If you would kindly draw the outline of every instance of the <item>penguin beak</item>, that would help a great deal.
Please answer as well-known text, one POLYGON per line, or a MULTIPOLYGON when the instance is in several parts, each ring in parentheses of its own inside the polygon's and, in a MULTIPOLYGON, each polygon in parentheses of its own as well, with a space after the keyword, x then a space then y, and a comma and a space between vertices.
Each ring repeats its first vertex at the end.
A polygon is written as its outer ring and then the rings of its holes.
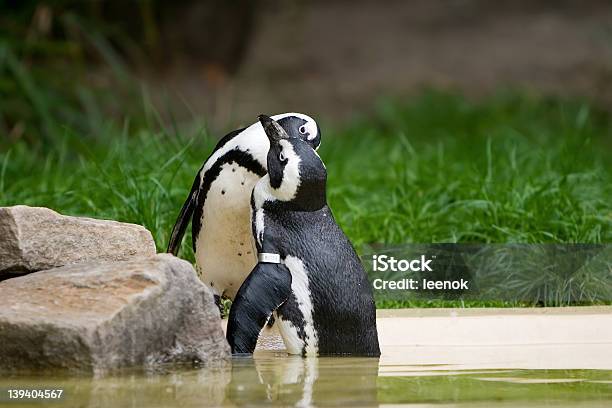
POLYGON ((285 131, 277 122, 267 115, 261 114, 258 118, 263 127, 265 132, 269 139, 271 143, 280 141, 282 139, 288 139, 289 137, 285 131))

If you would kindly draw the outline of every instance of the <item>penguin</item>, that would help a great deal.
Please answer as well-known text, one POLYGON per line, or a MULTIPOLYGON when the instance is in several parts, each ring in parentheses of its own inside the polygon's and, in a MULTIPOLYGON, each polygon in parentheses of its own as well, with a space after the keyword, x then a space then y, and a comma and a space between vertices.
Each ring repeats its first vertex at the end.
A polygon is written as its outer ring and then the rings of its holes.
MULTIPOLYGON (((238 289, 257 261, 251 238, 249 201, 255 183, 268 172, 266 158, 269 147, 269 141, 259 121, 250 126, 231 132, 221 139, 200 169, 172 230, 167 252, 176 256, 190 219, 192 220, 192 244, 196 261, 196 269, 202 281, 212 289, 218 307, 223 296, 233 299, 238 289)), ((318 124, 309 116, 298 113, 286 113, 273 116, 289 135, 303 140, 315 150, 320 146, 321 134, 318 124)))
POLYGON ((376 322, 376 312, 373 294, 364 269, 351 243, 335 221, 326 201, 326 168, 315 150, 306 142, 289 134, 270 117, 261 114, 260 121, 270 141, 267 162, 268 174, 261 178, 255 186, 251 198, 252 231, 258 254, 258 263, 245 280, 236 295, 228 319, 227 339, 234 354, 253 354, 260 331, 273 316, 289 354, 305 355, 331 355, 380 356, 376 322))

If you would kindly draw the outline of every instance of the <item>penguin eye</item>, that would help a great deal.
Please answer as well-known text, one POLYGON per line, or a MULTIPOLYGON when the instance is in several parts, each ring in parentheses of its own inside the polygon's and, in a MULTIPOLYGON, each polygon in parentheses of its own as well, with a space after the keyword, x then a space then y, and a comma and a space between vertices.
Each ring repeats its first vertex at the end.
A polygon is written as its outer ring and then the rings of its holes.
POLYGON ((284 162, 286 159, 284 154, 282 150, 281 152, 280 152, 278 157, 281 162, 284 162))
POLYGON ((303 126, 300 126, 298 130, 299 130, 300 134, 306 134, 306 129, 305 125, 301 125, 303 126))

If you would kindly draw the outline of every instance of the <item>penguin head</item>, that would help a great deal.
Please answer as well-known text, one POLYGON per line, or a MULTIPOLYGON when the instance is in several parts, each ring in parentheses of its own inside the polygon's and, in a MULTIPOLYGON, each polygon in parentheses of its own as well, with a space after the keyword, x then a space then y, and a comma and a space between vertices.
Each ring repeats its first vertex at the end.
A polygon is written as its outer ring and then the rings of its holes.
POLYGON ((315 150, 320 146, 321 138, 321 132, 317 123, 314 119, 307 115, 299 113, 283 113, 272 117, 285 131, 290 138, 298 138, 304 140, 315 150))
POLYGON ((268 174, 271 193, 276 200, 291 202, 295 208, 303 210, 318 210, 326 204, 326 180, 327 174, 324 164, 310 143, 300 137, 291 136, 280 124, 273 119, 265 115, 260 115, 259 119, 270 142, 270 147, 267 158, 268 174))

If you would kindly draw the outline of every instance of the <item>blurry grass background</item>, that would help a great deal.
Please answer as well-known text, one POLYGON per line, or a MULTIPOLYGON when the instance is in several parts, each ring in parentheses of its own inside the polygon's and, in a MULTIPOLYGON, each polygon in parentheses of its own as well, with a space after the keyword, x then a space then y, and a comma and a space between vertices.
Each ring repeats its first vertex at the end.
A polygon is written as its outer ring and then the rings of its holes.
MULTIPOLYGON (((374 114, 341 126, 323 125, 321 155, 328 167, 328 199, 336 218, 356 246, 368 243, 450 242, 599 243, 612 241, 611 126, 609 115, 578 102, 542 99, 510 94, 475 102, 447 93, 428 92, 408 102, 386 100, 377 107, 374 114)), ((24 204, 46 206, 67 214, 92 216, 142 224, 152 231, 159 249, 164 250, 172 226, 197 171, 212 149, 219 135, 210 136, 204 128, 185 135, 157 125, 158 130, 145 128, 132 132, 110 121, 99 129, 96 138, 89 140, 66 128, 51 147, 44 149, 17 142, 0 154, 0 205, 24 204)), ((192 259, 188 239, 184 242, 182 256, 192 259)))
MULTIPOLYGON (((612 243, 612 113, 585 99, 542 96, 536 93, 511 90, 480 98, 468 98, 457 92, 428 90, 408 98, 383 98, 372 102, 372 107, 348 120, 321 123, 323 138, 320 153, 328 168, 328 201, 338 221, 358 250, 371 243, 389 244, 443 242, 514 243, 612 243)), ((22 23, 15 15, 0 16, 3 32, 0 42, 0 207, 21 204, 48 207, 65 214, 105 218, 140 224, 151 230, 160 251, 165 250, 170 231, 196 173, 223 132, 212 132, 196 111, 191 126, 181 126, 166 112, 160 113, 150 98, 148 89, 135 79, 125 61, 125 51, 132 44, 109 27, 67 10, 55 16, 63 30, 59 39, 45 37, 45 11, 31 2, 32 12, 24 11, 22 23), (124 55, 118 52, 115 43, 122 42, 124 55)), ((403 306, 509 306, 537 304, 537 298, 530 302, 477 302, 421 300, 403 306)), ((193 261, 189 231, 179 255, 193 261)))
MULTIPOLYGON (((583 103, 510 94, 473 102, 449 93, 428 92, 409 101, 383 101, 372 114, 344 125, 323 124, 323 141, 320 153, 328 168, 328 199, 335 216, 358 250, 370 243, 390 244, 439 242, 534 243, 603 243, 612 241, 612 196, 610 148, 611 124, 609 115, 583 103)), ((96 138, 88 140, 67 128, 49 149, 36 148, 17 142, 0 154, 0 206, 23 204, 49 207, 65 214, 91 216, 141 224, 151 230, 160 251, 165 250, 171 229, 196 173, 218 139, 203 128, 187 135, 159 125, 134 131, 111 122, 100 128, 96 138)), ((576 304, 571 296, 562 294, 587 277, 575 273, 550 282, 517 273, 517 279, 537 293, 552 283, 557 284, 560 302, 532 297, 519 301, 419 299, 392 302, 379 300, 378 307, 498 307, 576 304)), ((180 256, 193 261, 189 231, 184 241, 180 256)), ((610 303, 597 296, 592 304, 610 303)))

